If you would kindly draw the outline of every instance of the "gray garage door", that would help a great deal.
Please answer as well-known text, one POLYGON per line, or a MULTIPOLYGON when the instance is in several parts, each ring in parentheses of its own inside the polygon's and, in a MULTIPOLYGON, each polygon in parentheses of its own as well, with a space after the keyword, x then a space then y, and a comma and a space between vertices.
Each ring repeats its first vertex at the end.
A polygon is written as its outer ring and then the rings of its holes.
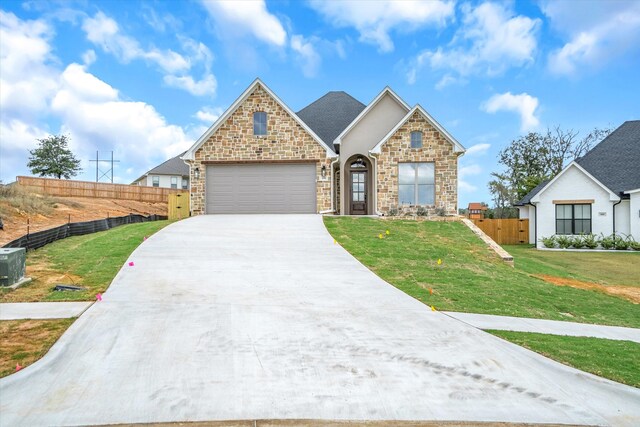
POLYGON ((316 213, 316 179, 315 175, 316 165, 312 163, 263 163, 259 164, 207 165, 206 176, 206 213, 212 214, 221 213, 316 213))

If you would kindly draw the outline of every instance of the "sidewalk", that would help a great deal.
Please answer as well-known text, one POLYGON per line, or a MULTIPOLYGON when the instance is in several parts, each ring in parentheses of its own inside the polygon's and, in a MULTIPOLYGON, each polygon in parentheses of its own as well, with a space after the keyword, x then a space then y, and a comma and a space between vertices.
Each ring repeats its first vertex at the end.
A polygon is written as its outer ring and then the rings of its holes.
POLYGON ((492 315, 451 312, 442 312, 447 315, 477 328, 485 330, 488 329, 538 333, 558 335, 603 338, 607 339, 632 341, 640 343, 640 329, 623 327, 597 325, 571 322, 492 315))
POLYGON ((53 319, 77 317, 87 309, 93 302, 33 302, 31 303, 4 303, 0 304, 0 320, 40 319, 53 319))

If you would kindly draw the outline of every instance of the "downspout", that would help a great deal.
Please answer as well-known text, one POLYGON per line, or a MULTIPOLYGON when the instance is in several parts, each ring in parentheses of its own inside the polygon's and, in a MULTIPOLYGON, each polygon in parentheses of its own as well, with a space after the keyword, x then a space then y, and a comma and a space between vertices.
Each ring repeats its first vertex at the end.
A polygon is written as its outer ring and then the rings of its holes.
POLYGON ((330 210, 320 211, 319 214, 334 213, 335 213, 335 209, 334 200, 335 200, 334 193, 335 190, 334 185, 334 164, 339 161, 339 156, 337 156, 330 164, 331 173, 330 171, 331 180, 330 184, 331 188, 330 192, 331 196, 331 208, 330 210))
POLYGON ((613 234, 613 239, 615 245, 616 233, 616 222, 615 220, 616 206, 622 202, 622 198, 620 198, 620 200, 616 203, 613 204, 613 215, 612 222, 613 230, 612 228, 613 234))
POLYGON ((538 240, 537 237, 537 227, 538 223, 537 218, 537 206, 533 204, 530 202, 529 202, 524 205, 529 205, 533 207, 534 207, 534 215, 535 219, 534 230, 534 244, 537 249, 538 240))
POLYGON ((369 155, 373 160, 373 167, 374 171, 373 176, 373 188, 374 206, 374 211, 378 216, 382 216, 382 213, 377 209, 378 207, 377 200, 378 202, 377 193, 377 154, 372 152, 373 151, 369 151, 369 155))

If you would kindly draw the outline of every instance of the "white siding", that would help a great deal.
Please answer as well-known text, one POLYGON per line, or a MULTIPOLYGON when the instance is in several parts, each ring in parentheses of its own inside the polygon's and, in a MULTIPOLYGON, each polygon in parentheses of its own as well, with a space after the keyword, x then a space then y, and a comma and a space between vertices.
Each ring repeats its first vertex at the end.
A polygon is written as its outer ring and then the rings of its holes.
POLYGON ((628 200, 624 200, 615 206, 615 214, 616 222, 615 220, 616 233, 620 235, 626 236, 630 234, 630 217, 629 219, 630 201, 628 200))
POLYGON ((636 241, 640 241, 640 192, 635 192, 630 195, 629 213, 630 233, 636 241))
POLYGON ((535 207, 528 205, 523 206, 518 206, 519 214, 519 219, 529 219, 529 244, 536 244, 535 227, 535 223, 536 219, 535 212, 535 207))
MULTIPOLYGON (((594 200, 592 207, 592 234, 612 235, 613 213, 613 203, 610 199, 610 194, 577 167, 572 165, 549 187, 543 192, 534 197, 540 200, 536 203, 539 220, 537 238, 548 237, 555 234, 555 207, 554 200, 594 200)), ((542 246, 541 242, 537 242, 538 247, 542 246)))
MULTIPOLYGON (((147 176, 146 181, 142 180, 142 185, 153 186, 153 176, 159 176, 159 187, 164 188, 171 188, 171 175, 165 175, 151 174, 147 176)), ((182 189, 182 176, 175 176, 177 179, 177 188, 182 189)), ((187 187, 188 189, 188 182, 187 187)))

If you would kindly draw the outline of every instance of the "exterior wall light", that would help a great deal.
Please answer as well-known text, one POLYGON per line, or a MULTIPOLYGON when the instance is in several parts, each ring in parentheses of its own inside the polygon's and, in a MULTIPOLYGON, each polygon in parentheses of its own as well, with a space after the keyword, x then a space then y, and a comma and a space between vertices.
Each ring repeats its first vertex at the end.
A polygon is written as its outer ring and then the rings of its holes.
POLYGON ((198 167, 197 166, 194 170, 194 177, 196 180, 200 178, 200 171, 198 167))
POLYGON ((322 178, 326 178, 326 165, 323 165, 321 168, 321 176, 322 178))

